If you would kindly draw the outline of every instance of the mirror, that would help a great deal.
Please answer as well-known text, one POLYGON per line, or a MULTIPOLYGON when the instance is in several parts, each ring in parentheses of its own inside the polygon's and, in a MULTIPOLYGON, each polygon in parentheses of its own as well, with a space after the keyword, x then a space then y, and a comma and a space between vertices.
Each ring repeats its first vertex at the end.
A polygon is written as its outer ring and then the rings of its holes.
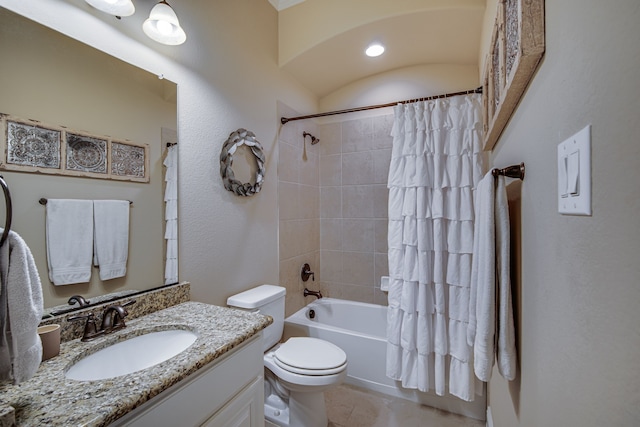
MULTIPOLYGON (((177 118, 176 85, 5 9, 0 7, 0 113, 93 134, 149 145, 149 183, 19 172, 0 170, 11 191, 13 208, 12 229, 21 235, 31 249, 42 281, 45 308, 67 304, 69 297, 78 293, 90 301, 106 294, 148 290, 164 284, 165 247, 164 234, 164 177, 163 164, 167 143, 176 141, 177 118), (112 199, 131 200, 127 276, 102 282, 95 266, 89 283, 55 286, 49 281, 45 234, 45 207, 39 204, 39 198, 112 199)), ((4 225, 5 203, 0 200, 0 223, 4 225)), ((0 153, 3 164, 6 153, 0 153)))

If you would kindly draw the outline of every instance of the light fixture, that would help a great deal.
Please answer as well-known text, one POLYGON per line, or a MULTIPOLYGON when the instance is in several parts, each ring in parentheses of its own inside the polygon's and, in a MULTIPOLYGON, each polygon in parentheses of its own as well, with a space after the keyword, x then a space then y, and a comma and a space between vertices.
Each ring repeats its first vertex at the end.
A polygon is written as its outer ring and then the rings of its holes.
POLYGON ((178 45, 184 43, 186 39, 186 34, 179 24, 178 18, 173 10, 167 2, 163 0, 154 6, 150 13, 149 18, 143 23, 143 30, 148 37, 160 43, 168 45, 178 45))
POLYGON ((88 4, 99 10, 112 15, 119 17, 124 17, 132 15, 135 11, 135 7, 131 0, 85 0, 88 4))
POLYGON ((385 50, 384 46, 379 43, 374 43, 370 45, 369 45, 365 51, 365 54, 370 57, 376 57, 381 55, 385 50))

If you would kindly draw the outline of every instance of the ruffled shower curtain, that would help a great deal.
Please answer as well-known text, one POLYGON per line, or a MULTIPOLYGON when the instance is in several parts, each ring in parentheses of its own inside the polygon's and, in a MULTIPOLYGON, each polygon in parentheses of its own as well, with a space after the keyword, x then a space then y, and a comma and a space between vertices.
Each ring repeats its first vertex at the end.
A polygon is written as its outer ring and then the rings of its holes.
POLYGON ((466 95, 396 106, 393 130, 393 145, 388 184, 389 194, 388 245, 389 267, 387 376, 400 381, 403 387, 423 391, 434 389, 439 396, 449 393, 466 401, 473 401, 476 391, 481 392, 481 383, 476 381, 473 368, 473 352, 466 341, 474 225, 474 191, 483 175, 481 95, 466 95))
POLYGON ((165 230, 166 250, 165 273, 165 284, 170 284, 178 282, 178 242, 177 238, 178 234, 177 223, 177 153, 177 145, 172 145, 167 148, 167 154, 163 163, 165 167, 165 193, 164 197, 165 205, 165 230))

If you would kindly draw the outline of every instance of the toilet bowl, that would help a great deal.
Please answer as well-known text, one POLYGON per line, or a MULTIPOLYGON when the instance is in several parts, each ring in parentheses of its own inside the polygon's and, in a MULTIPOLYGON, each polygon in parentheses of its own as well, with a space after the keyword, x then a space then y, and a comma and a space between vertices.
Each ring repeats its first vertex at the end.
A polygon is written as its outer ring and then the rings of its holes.
POLYGON ((275 322, 264 330, 263 337, 265 376, 265 419, 280 427, 326 427, 328 422, 324 400, 324 390, 343 382, 346 376, 347 360, 345 352, 337 346, 321 339, 306 337, 293 337, 283 343, 278 343, 282 335, 284 323, 284 308, 285 288, 271 285, 263 285, 230 297, 226 303, 231 307, 260 312, 272 316, 275 322))

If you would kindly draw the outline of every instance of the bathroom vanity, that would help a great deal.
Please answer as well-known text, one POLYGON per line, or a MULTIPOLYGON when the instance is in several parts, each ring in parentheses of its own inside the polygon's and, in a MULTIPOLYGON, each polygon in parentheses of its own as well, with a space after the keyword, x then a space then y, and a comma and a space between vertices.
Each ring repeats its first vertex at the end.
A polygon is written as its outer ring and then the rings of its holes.
MULTIPOLYGON (((220 427, 230 425, 263 426, 263 371, 262 330, 272 322, 271 317, 195 302, 186 302, 127 322, 126 328, 86 343, 77 339, 62 344, 60 355, 42 363, 35 377, 17 386, 7 385, 0 387, 0 414, 14 415, 16 426, 66 425, 81 426, 213 426, 220 427), (195 333, 198 337, 192 345, 172 358, 151 367, 125 375, 94 381, 80 381, 67 378, 65 374, 70 367, 88 355, 119 342, 141 335, 173 329, 185 329, 195 333)), ((0 417, 0 427, 6 425, 0 417)))

